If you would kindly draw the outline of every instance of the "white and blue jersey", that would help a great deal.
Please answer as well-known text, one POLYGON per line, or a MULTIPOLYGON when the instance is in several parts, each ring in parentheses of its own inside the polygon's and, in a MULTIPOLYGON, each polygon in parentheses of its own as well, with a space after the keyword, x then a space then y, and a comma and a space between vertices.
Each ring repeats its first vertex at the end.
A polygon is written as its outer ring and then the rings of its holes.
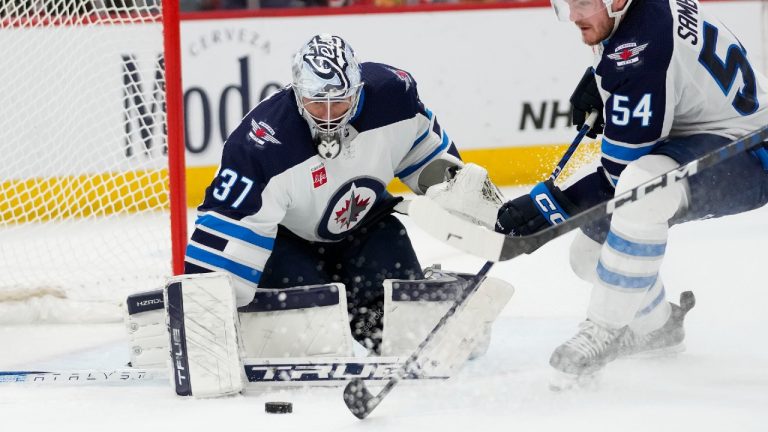
POLYGON ((429 162, 447 152, 458 156, 454 145, 433 114, 420 101, 415 80, 406 72, 383 64, 363 63, 362 69, 363 88, 358 108, 348 126, 340 155, 333 159, 323 159, 318 154, 308 126, 300 114, 291 87, 284 89, 257 105, 225 141, 221 163, 215 179, 206 191, 186 254, 186 273, 221 271, 232 273, 236 286, 253 289, 258 286, 265 265, 272 252, 279 224, 306 241, 331 242, 340 240, 363 221, 372 208, 387 195, 386 186, 393 178, 399 178, 416 193, 420 193, 417 180, 422 169, 429 162))
POLYGON ((594 70, 605 108, 605 129, 601 149, 601 163, 604 173, 614 186, 626 164, 652 152, 660 140, 699 134, 712 134, 734 139, 768 124, 768 83, 752 63, 748 52, 734 34, 723 23, 702 11, 697 0, 635 0, 614 34, 595 48, 594 70))

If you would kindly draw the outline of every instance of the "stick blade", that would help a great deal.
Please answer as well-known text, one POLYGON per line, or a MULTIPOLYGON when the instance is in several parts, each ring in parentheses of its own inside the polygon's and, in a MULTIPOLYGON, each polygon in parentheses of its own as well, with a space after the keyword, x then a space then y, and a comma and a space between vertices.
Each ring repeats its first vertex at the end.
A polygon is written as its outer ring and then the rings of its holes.
POLYGON ((355 379, 348 383, 344 390, 343 395, 345 403, 354 416, 362 420, 366 418, 378 404, 379 400, 367 389, 364 383, 361 379, 355 379))

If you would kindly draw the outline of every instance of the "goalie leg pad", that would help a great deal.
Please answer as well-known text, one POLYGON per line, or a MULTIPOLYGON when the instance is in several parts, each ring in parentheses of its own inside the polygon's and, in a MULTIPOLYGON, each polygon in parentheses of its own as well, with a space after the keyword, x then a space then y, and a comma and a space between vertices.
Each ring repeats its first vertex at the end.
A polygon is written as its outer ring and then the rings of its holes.
POLYGON ((163 289, 133 294, 127 297, 124 320, 128 334, 130 353, 130 366, 137 368, 165 368, 168 361, 168 337, 166 328, 163 295, 163 289))
POLYGON ((165 301, 171 350, 172 380, 176 393, 181 396, 216 397, 239 393, 244 389, 245 381, 244 369, 239 355, 238 328, 235 294, 229 275, 222 273, 208 273, 196 275, 187 275, 171 278, 165 288, 165 301))
MULTIPOLYGON (((409 356, 454 303, 458 290, 468 289, 470 276, 431 271, 430 279, 422 281, 385 281, 385 293, 384 333, 382 355, 397 356, 409 356)), ((471 357, 481 356, 487 348, 492 323, 513 295, 515 289, 509 284, 497 278, 486 278, 471 297, 467 299, 430 343, 422 354, 425 360, 421 366, 421 372, 428 376, 449 376, 457 370, 471 357)))
POLYGON ((426 375, 451 376, 471 357, 476 358, 484 352, 490 340, 490 329, 492 324, 509 301, 514 293, 514 288, 509 283, 497 278, 487 277, 480 285, 475 293, 469 298, 464 303, 449 320, 443 329, 423 352, 424 360, 421 367, 426 375))
POLYGON ((308 357, 326 356, 331 357, 348 357, 353 355, 353 342, 349 324, 345 286, 339 283, 296 287, 280 289, 259 289, 251 303, 239 309, 244 356, 262 358, 308 357))
POLYGON ((382 346, 381 352, 382 356, 409 356, 418 345, 426 336, 451 306, 459 294, 467 285, 467 281, 455 274, 427 269, 424 280, 398 280, 388 279, 384 281, 384 308, 382 346))

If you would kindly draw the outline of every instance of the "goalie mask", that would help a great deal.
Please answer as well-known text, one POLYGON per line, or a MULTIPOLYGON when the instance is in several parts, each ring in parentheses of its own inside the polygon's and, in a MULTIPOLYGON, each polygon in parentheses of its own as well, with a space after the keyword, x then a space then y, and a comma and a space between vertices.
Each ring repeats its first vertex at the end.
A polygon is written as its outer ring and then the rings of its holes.
POLYGON ((356 112, 362 87, 360 64, 350 46, 341 37, 325 34, 315 36, 300 49, 294 57, 292 67, 292 84, 299 112, 307 122, 321 157, 331 159, 340 154, 342 138, 347 124, 356 112))

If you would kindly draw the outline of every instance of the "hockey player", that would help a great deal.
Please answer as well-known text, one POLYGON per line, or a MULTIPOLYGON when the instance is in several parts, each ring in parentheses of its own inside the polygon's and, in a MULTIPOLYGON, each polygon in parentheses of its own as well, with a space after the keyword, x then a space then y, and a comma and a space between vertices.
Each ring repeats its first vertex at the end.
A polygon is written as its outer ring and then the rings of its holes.
POLYGON ((446 167, 462 164, 455 146, 432 113, 419 99, 416 82, 408 72, 379 63, 360 63, 349 44, 338 36, 316 35, 295 55, 292 65, 292 84, 256 106, 226 140, 218 175, 208 189, 186 255, 185 273, 225 271, 233 274, 240 306, 250 303, 257 288, 284 288, 334 282, 345 284, 353 336, 374 351, 379 350, 383 297, 381 283, 386 279, 423 279, 422 271, 404 227, 389 211, 394 200, 384 188, 397 176, 416 193, 423 193, 429 185, 440 182, 446 167))
MULTIPOLYGON (((398 200, 385 191, 388 183, 397 176, 416 194, 423 194, 429 186, 442 182, 448 168, 463 166, 456 147, 431 111, 420 100, 415 79, 406 71, 379 63, 360 63, 348 42, 337 36, 323 34, 312 37, 292 58, 292 84, 258 104, 231 133, 224 146, 220 167, 207 192, 186 251, 185 274, 226 273, 235 293, 246 356, 269 357, 351 356, 351 344, 341 335, 349 330, 323 326, 342 315, 354 338, 373 353, 381 353, 384 312, 384 280, 419 281, 425 278, 406 230, 391 212, 398 200)), ((129 297, 129 327, 133 332, 133 366, 164 364, 167 359, 167 336, 151 329, 162 316, 162 292, 129 297), (155 312, 150 319, 141 317, 148 308, 155 312)), ((423 313, 417 312, 388 326, 390 334, 405 331, 423 313)), ((408 353, 412 341, 391 340, 386 355, 408 353)), ((498 206, 504 201, 496 196, 498 206)))
MULTIPOLYGON (((508 201, 499 211, 496 231, 525 236, 651 179, 768 124, 768 82, 752 65, 746 49, 727 26, 702 10, 697 0, 552 0, 553 7, 560 20, 572 21, 578 28, 584 43, 593 47, 595 59, 571 98, 574 123, 581 127, 588 112, 598 110, 601 115, 592 133, 603 133, 600 166, 576 174, 559 187, 548 181, 535 186, 530 194, 508 201), (552 206, 538 206, 536 202, 550 202, 552 206)), ((763 206, 768 200, 768 154, 765 149, 739 155, 685 181, 619 209, 611 219, 583 227, 571 246, 571 266, 580 277, 594 284, 586 318, 576 335, 555 349, 549 364, 568 378, 579 378, 597 371, 619 355, 681 344, 684 336, 682 320, 690 304, 681 308, 665 301, 665 289, 659 271, 664 256, 669 225, 690 220, 734 214, 763 206)))

